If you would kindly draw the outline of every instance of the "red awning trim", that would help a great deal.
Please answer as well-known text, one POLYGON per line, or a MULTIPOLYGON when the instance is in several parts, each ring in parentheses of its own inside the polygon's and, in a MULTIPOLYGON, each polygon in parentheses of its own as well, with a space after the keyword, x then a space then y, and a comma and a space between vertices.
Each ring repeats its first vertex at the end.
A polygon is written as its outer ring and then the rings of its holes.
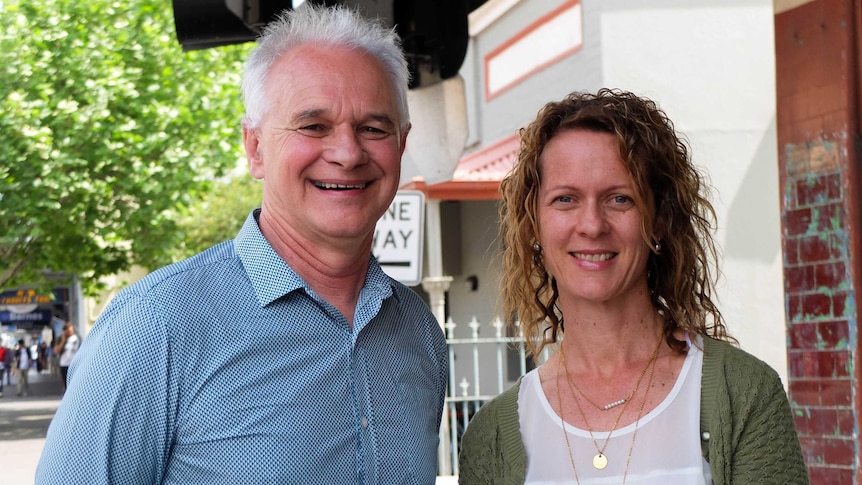
POLYGON ((503 178, 513 167, 518 154, 519 140, 516 133, 495 143, 461 158, 453 174, 452 180, 431 185, 427 185, 421 177, 416 178, 400 187, 404 189, 419 190, 425 193, 426 199, 445 200, 499 200, 499 183, 503 178))

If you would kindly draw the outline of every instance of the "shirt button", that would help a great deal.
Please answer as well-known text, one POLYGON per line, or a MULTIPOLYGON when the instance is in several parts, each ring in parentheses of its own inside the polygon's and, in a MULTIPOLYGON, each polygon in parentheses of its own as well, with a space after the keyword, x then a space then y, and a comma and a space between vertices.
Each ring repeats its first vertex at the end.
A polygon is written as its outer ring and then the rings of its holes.
POLYGON ((367 428, 368 426, 368 422, 367 418, 363 416, 361 419, 361 425, 363 428, 367 428))

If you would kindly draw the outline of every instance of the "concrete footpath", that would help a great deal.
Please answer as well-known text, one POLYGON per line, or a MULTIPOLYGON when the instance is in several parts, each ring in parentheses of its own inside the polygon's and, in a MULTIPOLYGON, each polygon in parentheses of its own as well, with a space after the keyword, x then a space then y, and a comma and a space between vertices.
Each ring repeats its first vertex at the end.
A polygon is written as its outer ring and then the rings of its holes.
POLYGON ((33 369, 29 371, 30 390, 27 396, 17 397, 16 375, 12 377, 13 385, 7 385, 4 377, 3 396, 0 400, 0 484, 17 485, 33 484, 37 464, 43 448, 48 427, 61 399, 63 393, 60 376, 44 372, 40 374, 33 369))

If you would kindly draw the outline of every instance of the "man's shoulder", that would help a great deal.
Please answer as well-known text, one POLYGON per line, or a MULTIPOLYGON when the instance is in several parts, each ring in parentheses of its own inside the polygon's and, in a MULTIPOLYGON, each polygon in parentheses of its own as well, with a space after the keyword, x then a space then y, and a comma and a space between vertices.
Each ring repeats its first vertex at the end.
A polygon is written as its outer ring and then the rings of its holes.
POLYGON ((416 321, 421 321, 439 329, 440 325, 436 317, 429 307, 428 303, 420 297, 417 292, 397 281, 392 280, 392 291, 401 313, 410 317, 416 321))
POLYGON ((100 320, 120 312, 148 313, 157 308, 171 308, 170 313, 190 313, 204 301, 212 301, 213 297, 236 291, 240 282, 246 278, 241 263, 234 253, 232 241, 226 241, 187 259, 163 267, 152 272, 121 290, 112 300, 101 316, 100 320))
POLYGON ((188 289, 191 281, 208 281, 213 283, 226 282, 230 275, 232 270, 239 262, 234 249, 233 240, 228 240, 216 245, 193 256, 158 269, 148 274, 143 278, 129 286, 127 290, 131 292, 146 292, 164 290, 170 290, 176 287, 188 289))

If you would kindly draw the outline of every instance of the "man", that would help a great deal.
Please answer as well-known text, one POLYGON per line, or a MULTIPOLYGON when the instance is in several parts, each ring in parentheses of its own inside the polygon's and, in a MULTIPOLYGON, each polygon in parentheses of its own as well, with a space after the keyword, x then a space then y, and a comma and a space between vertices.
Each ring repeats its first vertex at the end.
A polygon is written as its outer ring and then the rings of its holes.
POLYGON ((59 356, 58 363, 60 370, 61 378, 64 390, 66 389, 68 381, 68 370, 71 363, 78 350, 80 343, 79 339, 75 332, 74 325, 68 322, 63 325, 63 332, 58 343, 52 348, 55 355, 59 356))
POLYGON ((156 271, 116 296, 83 343, 71 367, 69 387, 51 425, 36 475, 36 483, 297 484, 427 484, 435 482, 437 439, 448 370, 446 343, 438 324, 417 295, 385 275, 370 254, 374 226, 395 196, 409 123, 406 104, 407 69, 395 34, 347 9, 304 6, 269 26, 249 59, 242 84, 247 111, 242 131, 251 174, 264 182, 262 208, 251 213, 237 237, 182 262, 156 271))
POLYGON ((29 348, 23 339, 19 339, 14 351, 15 353, 15 368, 17 372, 17 396, 28 396, 29 392, 29 370, 31 366, 32 356, 29 348))

